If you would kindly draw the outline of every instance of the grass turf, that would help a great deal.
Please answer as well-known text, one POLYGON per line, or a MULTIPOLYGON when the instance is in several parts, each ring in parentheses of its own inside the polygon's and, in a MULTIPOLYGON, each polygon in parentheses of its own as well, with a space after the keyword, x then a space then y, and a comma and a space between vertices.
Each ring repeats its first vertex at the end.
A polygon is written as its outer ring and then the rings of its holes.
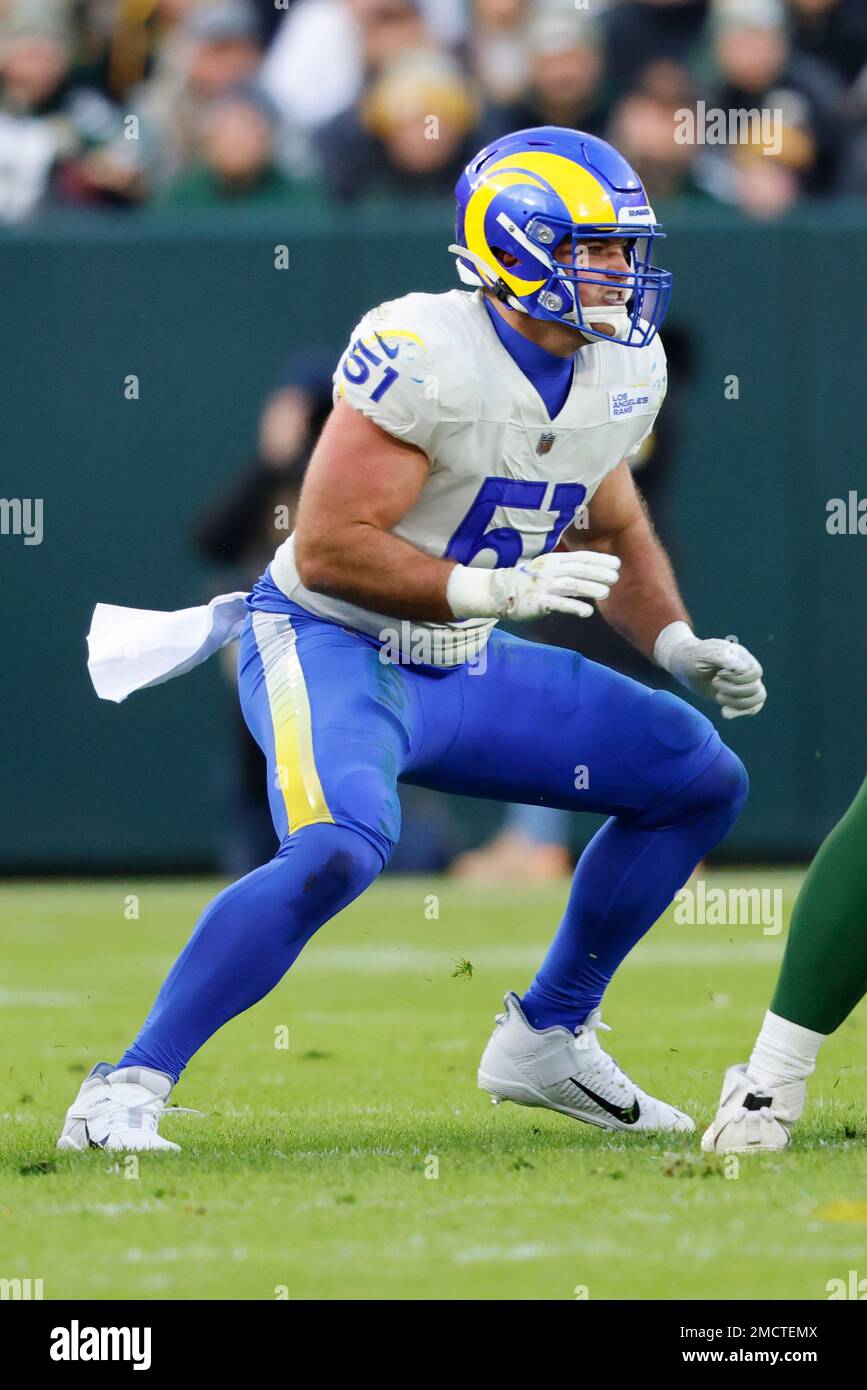
MULTIPOLYGON (((154 881, 0 886, 0 1007, 5 1045, 0 1094, 0 1278, 42 1278, 45 1298, 413 1299, 827 1298, 826 1282, 867 1270, 867 1132, 863 1117, 866 1009, 863 1004, 823 1050, 804 1121, 787 1153, 733 1161, 699 1154, 698 1136, 713 1114, 724 1065, 744 1059, 769 996, 784 938, 756 927, 676 926, 669 914, 629 959, 606 996, 606 1017, 616 1028, 605 1043, 641 1085, 691 1111, 700 1129, 696 1135, 622 1137, 539 1110, 492 1105, 475 1087, 475 1069, 505 988, 526 986, 558 919, 566 891, 559 887, 484 890, 437 880, 384 880, 320 933, 274 993, 220 1032, 191 1063, 172 1099, 208 1113, 165 1118, 161 1131, 184 1144, 181 1155, 61 1155, 53 1148, 64 1111, 93 1063, 118 1058, 216 884, 154 881)), ((737 870, 709 876, 709 886, 782 887, 787 922, 799 874, 737 870)))

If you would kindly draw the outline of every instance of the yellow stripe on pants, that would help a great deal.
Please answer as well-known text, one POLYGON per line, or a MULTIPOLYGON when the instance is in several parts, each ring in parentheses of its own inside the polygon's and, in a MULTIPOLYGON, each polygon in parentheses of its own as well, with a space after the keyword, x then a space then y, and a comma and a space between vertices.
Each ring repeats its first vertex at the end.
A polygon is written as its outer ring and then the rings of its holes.
POLYGON ((282 792, 290 832, 314 823, 334 823, 322 789, 314 759, 311 714, 306 685, 297 649, 297 638, 288 616, 253 612, 253 629, 263 666, 275 744, 277 785, 282 792))

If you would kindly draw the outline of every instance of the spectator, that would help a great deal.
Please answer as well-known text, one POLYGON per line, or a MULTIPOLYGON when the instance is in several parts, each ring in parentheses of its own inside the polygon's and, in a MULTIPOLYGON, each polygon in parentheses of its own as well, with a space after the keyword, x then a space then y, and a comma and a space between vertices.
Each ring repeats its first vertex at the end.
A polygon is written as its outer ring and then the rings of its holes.
POLYGON ((212 6, 191 8, 179 30, 161 52, 152 76, 134 93, 133 104, 143 126, 138 155, 154 189, 165 188, 194 157, 202 113, 218 96, 256 78, 261 62, 262 53, 256 16, 245 0, 217 0, 212 6))
POLYGON ((867 64, 848 95, 846 103, 846 113, 852 132, 836 190, 842 194, 867 196, 867 64))
POLYGON ((270 561, 277 545, 293 528, 299 490, 309 455, 332 406, 333 354, 324 350, 308 349, 290 359, 277 387, 268 395, 259 422, 256 448, 248 465, 224 497, 213 505, 196 531, 199 547, 214 562, 235 567, 239 583, 252 585, 270 561), (275 533, 277 515, 280 516, 279 534, 275 533))
POLYGON ((201 113, 194 162, 166 189, 164 204, 192 208, 281 205, 315 201, 319 192, 312 180, 292 179, 278 168, 275 162, 274 140, 279 117, 271 102, 251 83, 218 95, 201 113))
POLYGON ((809 55, 822 61, 831 68, 847 83, 853 83, 867 62, 867 3, 863 0, 788 0, 793 47, 800 53, 809 55))
POLYGON ((694 107, 694 89, 687 71, 672 60, 661 60, 645 69, 639 89, 622 98, 614 110, 607 136, 641 174, 652 203, 676 197, 708 198, 699 176, 702 153, 700 147, 694 143, 679 143, 675 138, 676 120, 679 112, 694 107))
POLYGON ((436 46, 413 0, 297 0, 277 34, 263 66, 262 83, 289 123, 309 133, 357 103, 364 84, 400 53, 426 44, 436 46))
POLYGON ((190 10, 184 30, 193 42, 187 76, 191 89, 201 98, 215 97, 238 83, 254 76, 261 62, 261 48, 255 16, 246 0, 221 0, 216 5, 190 10))
POLYGON ((359 105, 342 114, 319 132, 318 148, 327 185, 338 199, 350 200, 373 194, 388 194, 405 198, 421 194, 451 196, 458 176, 476 148, 485 141, 478 131, 480 106, 459 66, 447 56, 428 50, 419 50, 401 56, 378 77, 364 94, 359 105))
POLYGON ((470 65, 485 99, 494 106, 507 107, 519 102, 529 82, 530 68, 526 34, 528 19, 529 0, 474 0, 472 29, 469 41, 470 65))
POLYGON ((120 115, 100 93, 77 84, 72 77, 73 35, 65 11, 51 5, 19 0, 9 13, 3 25, 4 41, 0 72, 0 221, 15 222, 25 219, 49 201, 89 201, 88 191, 76 173, 76 161, 88 151, 108 142, 119 133, 120 115))
POLYGON ((115 102, 123 103, 128 93, 150 76, 161 52, 173 43, 197 0, 84 0, 74 7, 79 29, 77 48, 78 56, 77 74, 89 85, 96 87, 115 102))
POLYGON ((611 83, 618 96, 636 88, 646 67, 664 59, 670 59, 690 69, 694 67, 703 43, 710 0, 626 0, 607 11, 603 17, 606 36, 606 65, 611 83))
POLYGON ((754 143, 737 146, 732 154, 730 169, 732 198, 745 213, 758 219, 771 219, 781 216, 792 208, 798 199, 801 191, 800 173, 812 163, 814 155, 813 147, 801 129, 784 127, 781 153, 773 158, 766 157, 761 146, 754 143))
MULTIPOLYGON (((759 109, 782 112, 782 126, 789 132, 787 153, 781 152, 781 165, 788 173, 767 175, 773 182, 791 184, 794 198, 801 191, 812 194, 827 192, 834 184, 842 139, 842 85, 834 72, 819 60, 793 51, 786 32, 785 13, 779 0, 721 0, 714 12, 714 52, 720 79, 709 104, 724 111, 759 109)), ((718 147, 720 160, 726 158, 724 148, 718 147)), ((765 154, 765 161, 769 166, 774 156, 765 154)), ((759 182, 766 182, 765 175, 758 173, 759 182)))
POLYGON ((532 20, 528 34, 528 48, 530 61, 530 85, 525 97, 499 113, 500 128, 496 133, 543 125, 564 126, 602 135, 607 117, 606 103, 603 92, 604 62, 600 31, 594 22, 570 10, 559 8, 544 9, 532 20))

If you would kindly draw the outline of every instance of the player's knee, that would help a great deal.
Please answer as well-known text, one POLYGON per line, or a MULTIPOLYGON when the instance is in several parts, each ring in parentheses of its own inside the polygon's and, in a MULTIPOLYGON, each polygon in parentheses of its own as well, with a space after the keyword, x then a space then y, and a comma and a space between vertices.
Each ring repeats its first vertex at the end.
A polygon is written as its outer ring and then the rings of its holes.
POLYGON ((655 826, 685 822, 697 816, 712 815, 718 818, 724 833, 737 817, 748 794, 748 777, 742 762, 722 741, 714 725, 699 711, 682 699, 666 691, 655 691, 650 700, 649 734, 656 745, 658 798, 641 819, 643 824, 655 826))
POLYGON ((698 776, 692 780, 671 798, 666 809, 669 816, 682 822, 700 816, 712 816, 720 822, 724 834, 735 822, 746 800, 749 789, 749 781, 746 769, 740 758, 717 737, 717 755, 698 776))
POLYGON ((282 864, 287 893, 286 914, 300 913, 306 919, 324 921, 339 912, 373 882, 390 858, 390 846, 371 841, 361 830, 331 823, 306 826, 286 838, 274 863, 282 864))
POLYGON ((749 779, 747 771, 741 759, 724 743, 720 742, 718 755, 705 774, 707 784, 703 794, 711 804, 720 812, 727 815, 732 823, 738 816, 747 798, 749 791, 749 779))
POLYGON ((383 857, 362 834, 342 827, 333 827, 338 832, 334 842, 320 864, 310 869, 303 881, 301 891, 313 906, 319 901, 332 911, 338 911, 372 883, 383 867, 383 857))

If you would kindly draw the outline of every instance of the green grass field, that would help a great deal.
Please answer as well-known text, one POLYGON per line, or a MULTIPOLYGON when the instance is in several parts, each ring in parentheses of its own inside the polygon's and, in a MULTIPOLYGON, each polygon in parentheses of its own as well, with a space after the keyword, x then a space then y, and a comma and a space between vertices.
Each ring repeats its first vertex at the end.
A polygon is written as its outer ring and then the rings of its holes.
MULTIPOLYGON (((525 988, 559 917, 564 888, 482 890, 444 881, 394 880, 381 883, 317 936, 276 992, 229 1025, 194 1059, 172 1098, 207 1115, 166 1117, 161 1132, 183 1143, 183 1152, 115 1163, 103 1152, 61 1155, 53 1149, 63 1112, 92 1064, 120 1056, 215 884, 201 881, 0 886, 2 1064, 0 1164, 0 1278, 43 1278, 44 1297, 137 1298, 311 1299, 574 1299, 582 1288, 590 1298, 826 1298, 827 1280, 867 1274, 867 1130, 864 1122, 866 1009, 863 1004, 822 1053, 806 1118, 789 1152, 735 1161, 701 1156, 697 1136, 624 1138, 538 1110, 493 1105, 475 1085, 475 1068, 506 988, 525 988), (139 918, 128 921, 127 895, 139 897, 139 918)), ((607 1047, 641 1085, 691 1111, 700 1128, 713 1116, 724 1064, 744 1059, 770 992, 785 936, 764 936, 760 927, 681 927, 663 920, 624 966, 606 998, 607 1047)), ((710 875, 712 886, 783 886, 787 921, 799 874, 770 870, 710 875)))

